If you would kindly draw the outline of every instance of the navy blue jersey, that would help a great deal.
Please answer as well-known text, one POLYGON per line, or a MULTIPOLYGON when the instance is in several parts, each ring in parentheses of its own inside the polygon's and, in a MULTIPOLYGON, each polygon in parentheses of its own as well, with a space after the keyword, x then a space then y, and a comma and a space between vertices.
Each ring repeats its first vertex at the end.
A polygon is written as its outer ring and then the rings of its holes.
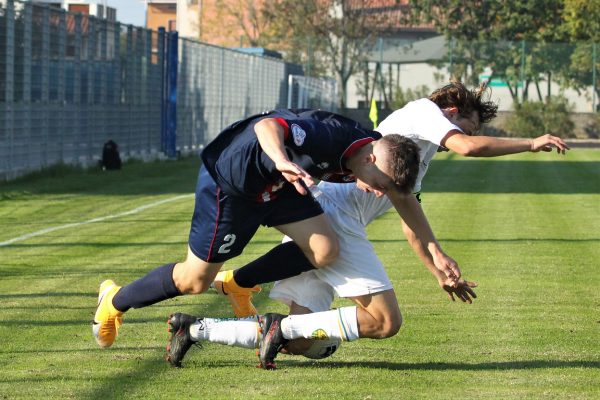
POLYGON ((265 118, 275 118, 284 129, 286 151, 290 160, 300 166, 315 178, 333 182, 347 182, 354 181, 352 174, 345 166, 345 160, 352 152, 368 143, 381 138, 381 134, 364 128, 357 122, 334 113, 317 110, 277 110, 267 113, 253 116, 235 123, 225 129, 203 150, 202 157, 204 164, 211 175, 225 193, 261 201, 271 200, 275 192, 287 182, 276 168, 274 162, 263 152, 253 128, 257 122, 265 118))

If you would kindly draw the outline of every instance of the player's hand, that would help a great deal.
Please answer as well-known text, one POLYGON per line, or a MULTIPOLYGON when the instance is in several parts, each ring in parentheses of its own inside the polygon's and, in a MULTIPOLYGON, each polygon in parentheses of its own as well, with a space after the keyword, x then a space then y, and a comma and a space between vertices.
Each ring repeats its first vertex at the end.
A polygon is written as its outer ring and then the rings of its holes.
POLYGON ((461 276, 461 272, 456 261, 452 258, 445 254, 442 252, 436 255, 432 254, 435 267, 442 272, 443 272, 450 282, 453 282, 453 286, 457 286, 461 276))
POLYGON ((546 134, 531 140, 531 151, 534 152, 544 151, 545 152, 551 152, 555 148, 559 154, 565 154, 566 150, 570 149, 566 143, 560 138, 549 134, 546 134))
POLYGON ((447 292, 448 296, 450 300, 455 301, 455 296, 463 302, 471 304, 473 299, 477 298, 477 296, 473 289, 479 285, 474 282, 470 282, 460 278, 454 287, 455 282, 449 279, 444 280, 446 281, 440 281, 439 284, 442 289, 447 292))
POLYGON ((296 164, 290 161, 286 160, 281 160, 276 162, 276 166, 277 170, 281 172, 284 178, 289 182, 293 184, 296 189, 300 194, 305 195, 309 192, 305 188, 314 185, 314 181, 312 177, 303 169, 296 164), (301 183, 304 182, 304 185, 301 183))

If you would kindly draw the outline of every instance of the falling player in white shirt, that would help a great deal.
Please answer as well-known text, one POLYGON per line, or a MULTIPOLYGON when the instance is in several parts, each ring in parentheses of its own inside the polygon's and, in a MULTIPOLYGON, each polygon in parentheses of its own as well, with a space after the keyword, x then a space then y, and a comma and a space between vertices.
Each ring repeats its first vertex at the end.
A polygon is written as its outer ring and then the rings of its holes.
MULTIPOLYGON (((199 318, 180 313, 173 314, 169 320, 172 335, 167 351, 167 359, 173 366, 180 366, 184 355, 194 342, 205 340, 242 347, 255 348, 260 344, 260 360, 263 368, 274 369, 274 359, 279 352, 305 355, 311 358, 323 358, 333 353, 342 341, 351 341, 360 338, 387 338, 395 335, 400 329, 402 318, 393 287, 366 234, 365 227, 377 217, 394 206, 400 214, 408 208, 418 207, 422 180, 434 155, 441 149, 454 151, 466 157, 491 157, 530 151, 552 151, 555 147, 558 153, 564 154, 568 147, 562 139, 547 134, 534 139, 510 140, 477 135, 482 124, 496 117, 497 105, 487 99, 485 87, 469 90, 459 82, 452 82, 423 99, 413 101, 393 113, 376 128, 383 135, 397 133, 414 140, 419 145, 421 162, 413 200, 407 204, 398 204, 392 196, 355 185, 322 182, 312 190, 338 235, 341 255, 327 268, 311 270, 276 283, 269 296, 290 306, 290 316, 271 313, 259 316, 260 329, 255 318, 225 319, 199 318), (357 305, 330 310, 335 294, 353 300, 357 305)), ((476 296, 473 289, 477 284, 461 279, 452 279, 435 267, 434 258, 443 253, 438 243, 430 244, 422 243, 411 229, 402 220, 403 230, 411 246, 452 301, 457 298, 470 304, 476 296)))

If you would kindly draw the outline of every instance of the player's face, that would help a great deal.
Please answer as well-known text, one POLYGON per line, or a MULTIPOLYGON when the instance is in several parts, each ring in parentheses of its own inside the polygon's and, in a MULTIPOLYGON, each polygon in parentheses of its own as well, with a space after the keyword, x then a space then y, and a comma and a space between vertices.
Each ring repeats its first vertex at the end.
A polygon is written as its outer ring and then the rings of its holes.
POLYGON ((379 174, 372 174, 368 177, 361 179, 357 177, 356 182, 357 187, 361 190, 368 193, 373 193, 376 197, 380 197, 386 194, 390 189, 393 182, 390 177, 389 177, 379 170, 379 174))
POLYGON ((355 171, 356 184, 359 189, 365 192, 375 194, 375 196, 380 197, 384 195, 390 190, 395 187, 395 184, 388 169, 388 164, 386 159, 386 155, 378 151, 375 151, 376 157, 375 162, 367 165, 359 171, 355 171))

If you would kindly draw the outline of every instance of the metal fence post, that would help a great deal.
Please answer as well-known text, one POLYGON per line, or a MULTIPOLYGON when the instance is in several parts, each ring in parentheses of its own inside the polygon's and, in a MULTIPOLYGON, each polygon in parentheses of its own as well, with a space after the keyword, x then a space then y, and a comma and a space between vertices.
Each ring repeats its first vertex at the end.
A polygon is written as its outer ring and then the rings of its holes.
POLYGON ((6 169, 9 173, 14 170, 14 163, 13 158, 14 148, 14 60, 15 56, 14 41, 14 19, 15 17, 13 0, 9 0, 6 4, 5 16, 6 24, 6 39, 5 44, 6 48, 5 57, 5 75, 3 78, 5 82, 4 96, 5 106, 5 125, 4 129, 7 135, 7 147, 6 151, 8 152, 6 159, 7 165, 6 169))
POLYGON ((154 119, 150 117, 153 113, 152 104, 152 87, 157 83, 153 81, 151 72, 152 68, 152 32, 149 30, 144 30, 144 41, 143 64, 142 68, 143 72, 144 80, 143 88, 144 86, 143 108, 146 118, 144 118, 149 144, 148 153, 149 157, 152 153, 153 145, 155 143, 156 139, 154 135, 156 131, 153 128, 154 119))
POLYGON ((99 98, 94 107, 98 109, 96 113, 100 116, 98 126, 101 139, 100 145, 102 145, 109 137, 112 133, 108 134, 108 130, 107 125, 109 124, 110 116, 107 110, 107 101, 108 79, 109 70, 108 65, 108 21, 104 18, 99 21, 100 35, 99 33, 100 43, 100 55, 99 59, 100 75, 99 79, 100 83, 100 88, 99 98))
MULTIPOLYGON (((115 22, 113 26, 113 35, 114 33, 113 42, 114 50, 112 56, 112 67, 113 85, 111 91, 113 92, 112 105, 117 105, 121 103, 121 55, 120 40, 121 26, 119 22, 115 22)), ((114 114, 112 117, 113 118, 117 117, 114 114)), ((111 106, 111 110, 113 109, 111 106)))
POLYGON ((167 91, 166 56, 166 32, 164 27, 160 27, 158 30, 158 44, 157 49, 161 80, 161 102, 160 147, 161 151, 166 154, 167 140, 167 129, 166 106, 167 91))
MULTIPOLYGON (((24 4, 23 15, 23 47, 22 64, 20 68, 23 77, 22 84, 22 106, 23 114, 28 116, 32 113, 31 94, 32 54, 32 4, 28 2, 24 4)), ((29 144, 27 154, 26 160, 24 167, 30 169, 38 166, 36 163, 40 161, 34 150, 37 146, 33 145, 32 120, 28 117, 24 117, 20 122, 23 128, 24 135, 24 141, 29 144)))
POLYGON ((125 104, 125 108, 128 110, 125 124, 127 127, 127 152, 131 154, 134 147, 132 137, 132 127, 134 123, 133 118, 133 110, 134 108, 133 101, 134 71, 134 64, 133 59, 134 55, 133 46, 133 26, 129 25, 127 26, 126 47, 125 53, 126 55, 126 61, 124 78, 125 80, 124 84, 125 94, 124 98, 125 104))
MULTIPOLYGON (((72 118, 65 105, 66 97, 66 34, 66 12, 60 11, 59 17, 58 36, 58 53, 56 58, 58 65, 58 76, 57 103, 58 113, 60 116, 58 123, 59 132, 57 134, 59 157, 64 163, 65 159, 65 138, 67 132, 65 120, 72 118)), ((77 157, 75 153, 73 157, 77 157)))
POLYGON ((178 34, 176 31, 168 32, 167 55, 167 75, 166 112, 166 155, 170 158, 176 158, 177 154, 176 146, 177 146, 176 140, 177 118, 176 112, 177 102, 177 80, 178 58, 178 34))
MULTIPOLYGON (((81 102, 81 55, 82 33, 81 26, 82 16, 78 12, 74 17, 73 60, 73 101, 74 105, 79 105, 81 102)), ((81 117, 76 116, 78 122, 76 125, 79 129, 81 125, 81 117)))
POLYGON ((41 104, 43 108, 40 111, 42 123, 41 126, 43 140, 42 149, 43 159, 42 167, 52 165, 56 159, 50 153, 51 148, 49 126, 50 126, 49 95, 49 73, 50 65, 49 61, 50 55, 50 26, 49 21, 50 11, 47 5, 42 8, 42 26, 41 49, 41 69, 40 73, 41 77, 41 104))
POLYGON ((87 113, 88 122, 87 126, 88 132, 88 147, 86 156, 93 157, 94 148, 96 144, 97 118, 96 114, 93 109, 94 108, 95 88, 95 76, 96 54, 96 18, 91 16, 87 17, 88 23, 88 41, 86 69, 87 81, 87 98, 84 102, 87 113))

